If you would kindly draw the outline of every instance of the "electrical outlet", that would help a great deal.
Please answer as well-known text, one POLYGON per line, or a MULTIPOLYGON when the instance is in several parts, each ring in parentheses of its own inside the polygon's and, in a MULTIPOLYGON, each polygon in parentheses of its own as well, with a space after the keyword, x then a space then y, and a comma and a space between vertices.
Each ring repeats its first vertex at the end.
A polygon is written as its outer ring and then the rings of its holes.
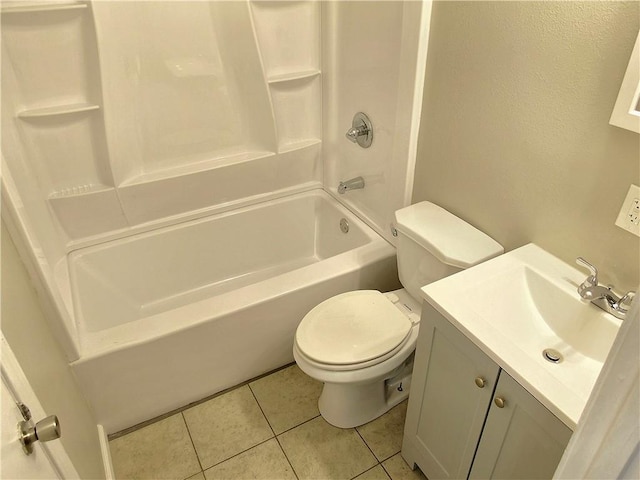
POLYGON ((618 226, 640 237, 640 188, 636 185, 631 185, 615 223, 618 226))
POLYGON ((633 202, 631 208, 629 209, 628 216, 630 222, 635 225, 639 225, 640 223, 640 199, 634 197, 633 202))

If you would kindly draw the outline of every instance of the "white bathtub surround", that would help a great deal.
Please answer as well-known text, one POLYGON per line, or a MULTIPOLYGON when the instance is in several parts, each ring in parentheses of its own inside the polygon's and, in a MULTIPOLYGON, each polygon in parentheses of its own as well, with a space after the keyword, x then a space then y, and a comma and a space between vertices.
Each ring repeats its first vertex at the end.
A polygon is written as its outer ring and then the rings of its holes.
POLYGON ((67 248, 113 235, 125 235, 142 224, 297 188, 322 185, 334 193, 340 179, 364 175, 368 189, 343 200, 390 240, 388 228, 393 212, 410 200, 431 2, 287 2, 244 1, 232 2, 77 2, 70 0, 47 6, 36 2, 27 9, 9 2, 2 8, 3 150, 27 215, 44 246, 51 264, 56 264, 67 248), (365 154, 343 138, 354 114, 365 109, 376 127, 376 141, 365 154))
POLYGON ((368 288, 392 289, 398 285, 395 270, 395 249, 322 190, 317 190, 115 241, 76 251, 70 257, 73 292, 81 339, 81 357, 72 366, 93 407, 99 422, 110 432, 117 431, 239 383, 292 361, 293 335, 300 320, 316 303, 345 290, 368 288), (340 230, 341 218, 346 218, 350 226, 347 235, 340 230))

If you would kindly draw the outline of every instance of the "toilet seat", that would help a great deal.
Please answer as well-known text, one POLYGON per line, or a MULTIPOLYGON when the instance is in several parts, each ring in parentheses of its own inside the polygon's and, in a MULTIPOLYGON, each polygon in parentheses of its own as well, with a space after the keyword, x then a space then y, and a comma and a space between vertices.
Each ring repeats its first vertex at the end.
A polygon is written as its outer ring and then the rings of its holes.
POLYGON ((309 361, 336 370, 349 370, 379 363, 392 356, 404 346, 410 336, 414 324, 410 318, 399 309, 387 296, 376 290, 361 290, 344 293, 333 297, 319 304, 304 317, 297 329, 295 339, 296 347, 309 361))

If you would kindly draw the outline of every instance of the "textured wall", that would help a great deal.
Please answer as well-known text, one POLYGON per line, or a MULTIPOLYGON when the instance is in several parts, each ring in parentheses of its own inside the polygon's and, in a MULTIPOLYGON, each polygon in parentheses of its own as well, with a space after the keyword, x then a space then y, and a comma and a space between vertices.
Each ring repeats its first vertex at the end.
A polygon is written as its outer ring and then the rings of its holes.
POLYGON ((104 472, 96 422, 85 399, 82 395, 67 363, 65 355, 54 339, 43 314, 34 288, 3 221, 2 222, 1 235, 2 331, 47 414, 55 414, 59 417, 63 434, 60 440, 81 478, 86 479, 104 478, 104 472))
POLYGON ((571 264, 577 256, 583 256, 600 268, 602 280, 624 288, 636 288, 640 279, 640 239, 613 225, 631 182, 640 185, 640 135, 607 124, 640 26, 640 2, 438 2, 434 3, 413 201, 429 200, 441 205, 488 233, 510 250, 532 241, 571 264))

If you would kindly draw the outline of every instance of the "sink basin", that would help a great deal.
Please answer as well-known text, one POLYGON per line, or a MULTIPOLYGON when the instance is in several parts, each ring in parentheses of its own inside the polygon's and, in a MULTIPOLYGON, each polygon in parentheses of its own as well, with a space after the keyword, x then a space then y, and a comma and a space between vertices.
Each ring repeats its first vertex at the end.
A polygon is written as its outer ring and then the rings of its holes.
POLYGON ((540 317, 555 334, 572 349, 601 363, 605 361, 619 329, 620 321, 589 302, 580 299, 577 293, 569 294, 529 268, 525 268, 525 275, 529 293, 540 317))
POLYGON ((471 308, 501 330, 523 348, 531 347, 528 353, 541 356, 541 348, 552 348, 559 351, 565 357, 580 355, 590 358, 600 363, 604 362, 617 333, 619 322, 612 316, 587 302, 581 300, 575 289, 571 293, 525 264, 494 277, 489 281, 462 292, 463 301, 472 303, 471 308))
POLYGON ((585 274, 563 262, 533 243, 422 288, 424 298, 443 315, 571 428, 575 427, 599 373, 617 334, 621 321, 579 297, 576 286, 584 280, 585 274))

